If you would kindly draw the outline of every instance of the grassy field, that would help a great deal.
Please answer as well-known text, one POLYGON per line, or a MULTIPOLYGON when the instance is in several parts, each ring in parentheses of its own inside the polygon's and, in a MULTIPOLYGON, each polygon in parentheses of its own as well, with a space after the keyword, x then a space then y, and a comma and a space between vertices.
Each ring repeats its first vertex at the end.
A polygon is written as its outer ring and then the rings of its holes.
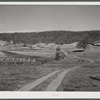
MULTIPOLYGON (((72 57, 68 56, 63 60, 59 61, 55 61, 52 59, 48 60, 45 64, 41 65, 13 65, 15 64, 9 65, 0 65, 0 91, 9 91, 18 90, 20 88, 24 85, 34 81, 39 78, 50 73, 51 72, 52 72, 58 69, 66 68, 70 68, 76 66, 78 65, 76 64, 84 64, 82 63, 84 62, 79 62, 79 59, 75 59, 72 57)), ((87 61, 83 61, 86 63, 88 63, 87 61)))
MULTIPOLYGON (((39 78, 49 73, 58 69, 60 68, 58 67, 52 67, 48 65, 47 66, 38 64, 26 64, 22 65, 24 64, 19 64, 15 65, 14 63, 6 63, 8 64, 4 63, 7 61, 3 61, 3 62, 2 64, 0 60, 0 91, 11 91, 16 90, 20 88, 24 85, 34 81, 39 78)), ((52 58, 40 58, 39 61, 43 63, 41 64, 47 63, 47 62, 52 60, 52 58)), ((1 52, 0 57, 5 57, 1 52)))
POLYGON ((78 62, 78 60, 76 61, 77 60, 73 60, 73 65, 72 62, 64 63, 63 63, 64 61, 61 62, 60 60, 60 62, 52 61, 45 64, 36 66, 32 65, 17 65, 19 66, 15 65, 1 65, 0 68, 0 91, 9 91, 16 90, 20 88, 24 85, 34 81, 37 79, 58 69, 73 67, 73 66, 77 64, 74 62, 78 62))
MULTIPOLYGON (((0 65, 0 91, 10 91, 17 90, 26 84, 27 84, 34 81, 39 78, 48 74, 58 69, 68 68, 72 68, 79 65, 81 65, 83 66, 72 71, 67 74, 66 75, 63 80, 61 85, 59 86, 58 91, 100 91, 100 50, 99 50, 100 48, 92 48, 94 49, 89 49, 85 51, 86 55, 85 56, 83 52, 81 53, 72 53, 70 54, 85 58, 94 60, 95 64, 85 65, 90 63, 89 62, 85 60, 83 62, 78 60, 82 60, 83 59, 76 58, 70 55, 68 55, 65 59, 58 61, 54 61, 53 58, 45 62, 41 65, 6 65, 0 65)), ((52 49, 51 51, 45 50, 51 53, 53 52, 54 53, 52 49)), ((65 51, 68 51, 68 49, 65 49, 65 51)), ((49 83, 50 80, 49 79, 47 83, 49 83)))
POLYGON ((73 53, 74 55, 78 55, 77 56, 86 58, 94 60, 94 64, 86 65, 83 66, 70 72, 67 74, 66 75, 58 89, 58 91, 100 91, 100 50, 99 50, 100 48, 92 48, 94 49, 89 49, 85 51, 86 55, 83 54, 85 53, 73 53))
POLYGON ((21 65, 17 66, 13 65, 14 66, 10 65, 5 65, 3 66, 4 65, 0 66, 0 91, 10 91, 18 89, 24 85, 29 83, 49 73, 55 70, 59 69, 59 67, 52 67, 51 69, 51 66, 44 66, 46 65, 37 66, 21 65))

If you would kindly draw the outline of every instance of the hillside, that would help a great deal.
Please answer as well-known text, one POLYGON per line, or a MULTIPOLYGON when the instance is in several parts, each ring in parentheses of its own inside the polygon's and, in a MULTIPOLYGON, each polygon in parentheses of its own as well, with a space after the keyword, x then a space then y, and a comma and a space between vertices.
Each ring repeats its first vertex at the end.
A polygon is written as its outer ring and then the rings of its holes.
POLYGON ((33 44, 41 42, 48 43, 52 43, 50 42, 60 44, 71 43, 83 40, 83 39, 88 40, 86 41, 93 44, 94 41, 100 40, 100 31, 75 31, 77 32, 71 31, 46 31, 44 32, 31 32, 27 33, 29 32, 24 33, 20 33, 20 34, 16 32, 17 33, 1 33, 0 36, 0 40, 7 41, 8 43, 11 39, 12 41, 13 39, 14 43, 28 43, 33 44))

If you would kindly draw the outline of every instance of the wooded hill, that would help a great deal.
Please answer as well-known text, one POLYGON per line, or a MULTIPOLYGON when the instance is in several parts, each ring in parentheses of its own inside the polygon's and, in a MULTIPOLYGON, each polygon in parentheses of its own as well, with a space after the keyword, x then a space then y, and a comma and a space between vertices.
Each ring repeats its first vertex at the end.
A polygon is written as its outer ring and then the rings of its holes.
POLYGON ((0 36, 0 40, 1 40, 5 41, 10 42, 12 39, 14 43, 24 43, 33 44, 41 42, 46 43, 51 43, 64 44, 71 43, 84 40, 88 43, 93 44, 94 42, 95 41, 100 40, 100 31, 74 31, 76 32, 72 31, 47 31, 43 32, 31 32, 27 33, 29 32, 23 33, 18 32, 14 33, 1 33, 0 36))

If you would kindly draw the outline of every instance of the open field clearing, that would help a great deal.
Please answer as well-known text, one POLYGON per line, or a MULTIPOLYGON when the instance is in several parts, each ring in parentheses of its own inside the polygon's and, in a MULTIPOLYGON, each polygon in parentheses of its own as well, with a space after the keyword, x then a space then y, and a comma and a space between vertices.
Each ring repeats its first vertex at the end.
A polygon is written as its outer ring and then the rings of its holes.
POLYGON ((74 54, 74 52, 71 54, 81 57, 88 58, 94 60, 96 60, 100 58, 100 47, 92 47, 94 48, 86 49, 85 52, 76 52, 74 54), (85 53, 85 56, 84 54, 85 53))
POLYGON ((71 68, 77 65, 78 64, 83 64, 85 63, 83 62, 88 63, 88 61, 80 62, 79 63, 79 59, 68 56, 63 60, 57 61, 51 60, 46 63, 42 65, 12 65, 14 64, 10 65, 0 65, 0 90, 3 91, 8 91, 17 90, 24 86, 25 85, 29 84, 29 83, 33 82, 38 79, 50 73, 59 69, 71 68))
POLYGON ((55 66, 57 72, 57 68, 61 68, 59 69, 64 71, 60 74, 61 73, 57 73, 57 74, 51 76, 51 74, 54 72, 52 72, 50 75, 50 77, 47 76, 49 75, 49 74, 45 76, 40 78, 41 79, 37 79, 37 80, 25 85, 20 89, 18 90, 21 91, 25 91, 29 90, 36 91, 45 91, 43 90, 48 91, 54 91, 52 90, 56 91, 57 88, 60 84, 60 83, 66 74, 66 73, 70 71, 70 69, 73 70, 78 67, 79 67, 81 66, 76 66, 77 64, 80 65, 89 64, 89 61, 84 60, 84 62, 80 61, 82 62, 79 62, 79 58, 74 58, 69 55, 63 60, 57 61, 52 61, 45 64, 43 66, 54 68, 55 66), (49 88, 49 85, 49 84, 53 84, 50 86, 51 87, 53 88, 49 88), (48 77, 48 78, 47 80, 46 77, 48 77), (57 87, 54 87, 56 86, 57 84, 57 87), (54 79, 54 83, 53 81, 54 79), (48 88, 46 88, 47 86, 48 88), (54 84, 55 82, 55 85, 54 84))
POLYGON ((82 57, 87 59, 91 59, 94 61, 94 65, 93 63, 88 65, 85 65, 68 73, 67 73, 58 89, 56 90, 61 91, 100 91, 100 49, 99 51, 100 47, 98 49, 98 47, 93 49, 87 50, 85 51, 86 55, 85 56, 83 52, 79 53, 71 53, 77 56, 82 57))
MULTIPOLYGON (((99 66, 100 62, 99 63, 100 57, 99 59, 100 52, 98 48, 90 50, 89 49, 85 51, 86 55, 85 56, 83 52, 77 53, 73 53, 67 54, 67 55, 64 59, 57 61, 54 60, 54 55, 46 59, 40 60, 45 62, 44 63, 38 64, 34 65, 36 64, 16 64, 18 65, 10 64, 1 64, 0 67, 0 91, 14 91, 12 90, 19 91, 57 91, 92 91, 96 90, 98 91, 100 90, 99 86, 100 76, 99 72, 100 70, 99 66), (54 84, 58 84, 57 86, 54 84), (93 63, 91 62, 92 60, 93 62, 93 63), (52 87, 55 86, 54 88, 52 87), (50 88, 51 87, 53 88, 50 88)), ((55 51, 53 50, 51 50, 45 49, 45 52, 51 53, 55 51)), ((64 50, 67 51, 67 50, 68 49, 64 50)), ((41 52, 43 52, 42 50, 41 52)), ((46 57, 46 55, 44 56, 46 57)))

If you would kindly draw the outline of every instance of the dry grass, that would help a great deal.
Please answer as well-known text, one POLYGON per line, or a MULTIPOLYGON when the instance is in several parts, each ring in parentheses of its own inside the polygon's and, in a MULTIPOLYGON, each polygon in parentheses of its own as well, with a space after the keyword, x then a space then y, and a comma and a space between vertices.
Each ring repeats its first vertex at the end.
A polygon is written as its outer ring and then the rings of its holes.
POLYGON ((26 84, 27 84, 34 81, 35 80, 55 70, 59 68, 60 67, 43 66, 45 65, 37 66, 30 66, 32 65, 28 66, 24 65, 14 66, 15 65, 11 66, 13 65, 8 66, 10 65, 5 66, 7 65, 3 66, 0 66, 0 91, 11 91, 19 88, 26 84))
POLYGON ((42 65, 12 65, 14 64, 10 65, 0 65, 0 91, 9 91, 16 90, 20 88, 24 85, 34 81, 39 78, 45 75, 50 73, 51 72, 56 70, 60 68, 60 69, 64 68, 68 68, 73 67, 79 63, 83 63, 84 62, 79 62, 78 59, 73 59, 73 57, 68 56, 63 60, 59 61, 55 61, 51 59, 53 58, 49 59, 43 59, 43 63, 46 63, 42 65))
MULTIPOLYGON (((64 60, 58 61, 53 61, 51 58, 49 62, 45 61, 44 62, 45 64, 37 66, 38 65, 0 65, 0 91, 11 91, 16 90, 20 88, 24 85, 34 81, 39 78, 51 72, 61 68, 66 68, 75 67, 73 66, 88 64, 88 62, 87 61, 81 62, 80 63, 78 58, 73 58, 73 57, 68 55, 64 60)), ((94 65, 85 66, 79 69, 77 69, 67 74, 66 73, 66 77, 63 80, 61 85, 58 90, 67 91, 87 91, 96 90, 100 90, 99 85, 100 87, 100 85, 99 81, 95 81, 92 79, 88 77, 91 76, 95 75, 96 77, 100 77, 100 72, 99 63, 100 65, 98 58, 99 60, 100 54, 99 50, 98 52, 90 51, 92 52, 87 51, 87 53, 84 57, 83 53, 82 54, 76 53, 75 55, 92 59, 96 61, 94 65)))
POLYGON ((63 80, 61 86, 57 89, 61 91, 61 90, 64 91, 100 91, 100 81, 99 80, 95 80, 90 77, 93 77, 99 79, 100 79, 100 69, 99 65, 88 65, 90 66, 85 66, 77 69, 67 74, 66 75, 64 79, 63 80))
POLYGON ((95 61, 94 64, 86 65, 72 71, 67 74, 66 75, 62 82, 63 83, 59 86, 58 91, 100 91, 100 50, 97 50, 97 48, 93 50, 89 50, 85 51, 86 53, 86 55, 83 55, 83 53, 72 53, 75 55, 86 58, 91 59, 95 61))

